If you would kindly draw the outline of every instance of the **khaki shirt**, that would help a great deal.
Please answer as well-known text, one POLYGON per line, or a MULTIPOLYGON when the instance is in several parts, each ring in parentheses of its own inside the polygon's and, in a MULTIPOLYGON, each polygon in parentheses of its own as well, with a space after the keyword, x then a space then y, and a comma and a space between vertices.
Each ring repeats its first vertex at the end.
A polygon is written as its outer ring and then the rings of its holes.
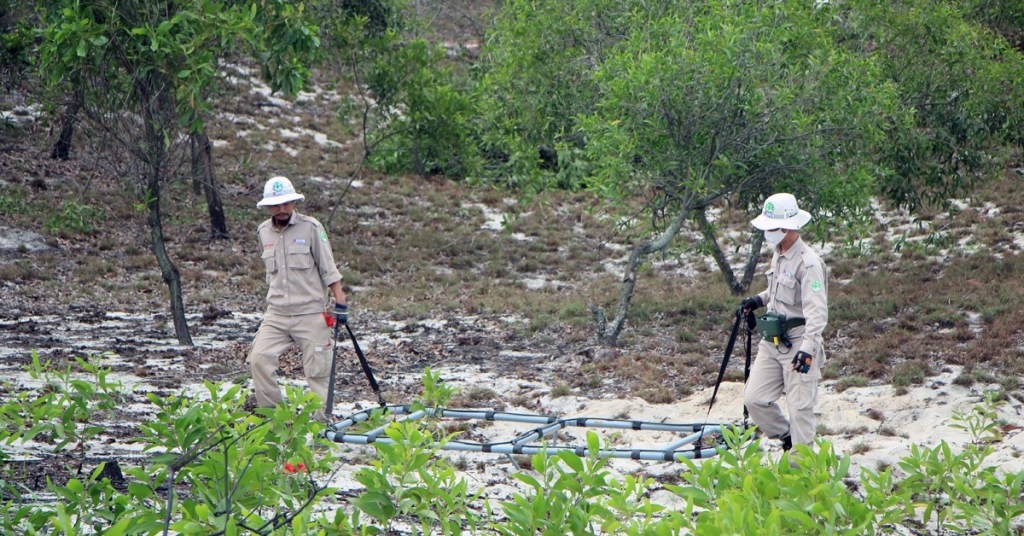
POLYGON ((758 294, 765 304, 769 313, 783 314, 788 318, 801 317, 805 319, 805 326, 794 328, 791 333, 803 335, 801 346, 795 350, 807 352, 816 358, 824 357, 823 348, 823 332, 828 321, 827 278, 827 268, 819 256, 800 238, 783 254, 776 249, 771 260, 771 268, 767 273, 768 289, 758 294))
POLYGON ((340 281, 342 277, 334 262, 332 251, 326 232, 321 223, 314 218, 294 212, 287 226, 279 230, 273 224, 272 219, 267 219, 258 227, 257 232, 262 250, 261 257, 266 267, 266 280, 269 286, 266 298, 269 312, 289 316, 325 312, 326 290, 333 283, 340 281))

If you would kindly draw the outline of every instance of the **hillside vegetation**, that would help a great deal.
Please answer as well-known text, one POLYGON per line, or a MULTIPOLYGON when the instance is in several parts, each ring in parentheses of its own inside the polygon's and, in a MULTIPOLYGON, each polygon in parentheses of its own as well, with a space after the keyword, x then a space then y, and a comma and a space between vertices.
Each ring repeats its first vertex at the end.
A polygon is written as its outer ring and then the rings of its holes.
MULTIPOLYGON (((592 0, 473 2, 363 0, 308 3, 312 18, 288 2, 266 2, 258 13, 231 2, 192 29, 254 50, 198 46, 160 24, 130 32, 136 62, 171 58, 151 100, 118 94, 147 69, 110 69, 107 33, 77 40, 74 31, 116 28, 105 15, 59 27, 57 18, 114 5, 78 3, 47 12, 0 0, 0 76, 0 278, 4 299, 0 351, 0 526, 15 533, 196 533, 324 534, 383 533, 609 534, 794 533, 878 534, 1021 533, 1020 410, 1024 396, 1024 331, 1015 313, 1024 282, 1024 157, 1021 153, 1021 59, 1013 9, 990 9, 987 2, 922 0, 889 6, 867 1, 757 4, 719 1, 670 3, 592 0), (748 224, 767 192, 792 189, 816 216, 802 236, 820 250, 829 268, 830 308, 819 435, 826 443, 792 467, 773 442, 758 443, 749 428, 705 439, 731 449, 699 463, 614 464, 572 454, 476 458, 439 452, 442 441, 505 437, 493 423, 398 425, 387 428, 400 447, 322 445, 323 424, 310 418, 316 404, 300 386, 301 363, 294 348, 280 362, 289 402, 272 410, 254 410, 244 360, 264 306, 265 281, 255 229, 267 214, 256 206, 268 177, 287 175, 306 198, 298 210, 324 222, 349 296, 352 323, 389 402, 661 421, 703 416, 742 296, 761 289, 769 253, 748 224), (94 101, 76 124, 66 159, 54 153, 75 95, 64 84, 81 74, 94 101), (16 45, 72 46, 45 66, 16 45), (209 178, 214 177, 227 229, 214 229, 209 178), (203 171, 188 143, 209 138, 211 166, 203 171), (13 30, 24 20, 53 25, 49 39, 13 30), (177 317, 168 266, 180 275, 182 313, 177 317), (277 42, 262 31, 283 22, 294 41, 277 42), (21 60, 40 69, 9 78, 21 60), (144 112, 162 112, 158 122, 137 121, 144 112), (197 343, 182 340, 183 319, 197 343)), ((336 401, 348 411, 375 406, 363 375, 343 340, 336 401)), ((738 341, 723 389, 735 399, 715 411, 739 419, 744 341, 738 341)), ((598 436, 565 430, 554 441, 597 446, 598 436)), ((636 437, 615 431, 599 441, 626 447, 636 437)), ((127 19, 157 5, 127 0, 127 19)))

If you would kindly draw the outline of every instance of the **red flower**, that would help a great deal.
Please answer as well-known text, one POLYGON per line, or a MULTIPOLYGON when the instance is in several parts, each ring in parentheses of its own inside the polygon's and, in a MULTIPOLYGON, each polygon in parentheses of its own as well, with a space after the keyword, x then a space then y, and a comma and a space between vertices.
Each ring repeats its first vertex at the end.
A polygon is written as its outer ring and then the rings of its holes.
POLYGON ((308 472, 306 467, 303 462, 299 462, 296 467, 297 471, 304 472, 308 472))
MULTIPOLYGON (((284 465, 284 470, 285 472, 290 474, 294 474, 297 472, 296 468, 292 463, 288 462, 287 461, 284 465)), ((304 467, 300 462, 300 467, 304 467)))

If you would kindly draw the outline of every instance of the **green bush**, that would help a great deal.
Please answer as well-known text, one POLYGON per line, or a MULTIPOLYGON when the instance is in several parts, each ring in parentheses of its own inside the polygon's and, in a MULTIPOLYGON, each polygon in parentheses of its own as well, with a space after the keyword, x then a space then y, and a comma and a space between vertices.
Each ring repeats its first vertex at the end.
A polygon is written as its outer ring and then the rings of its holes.
POLYGON ((76 235, 94 233, 97 229, 97 225, 105 216, 104 211, 87 204, 80 204, 74 201, 65 201, 62 205, 60 211, 49 216, 44 223, 44 228, 48 233, 76 235))

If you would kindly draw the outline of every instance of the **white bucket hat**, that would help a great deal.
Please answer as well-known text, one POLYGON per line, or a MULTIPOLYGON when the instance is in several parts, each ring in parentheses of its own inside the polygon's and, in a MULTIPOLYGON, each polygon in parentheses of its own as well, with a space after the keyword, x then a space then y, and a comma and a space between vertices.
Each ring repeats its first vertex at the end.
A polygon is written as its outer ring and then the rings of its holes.
POLYGON ((767 198, 764 203, 762 213, 750 223, 759 230, 785 229, 796 230, 801 228, 812 219, 810 213, 800 209, 794 196, 788 193, 778 193, 767 198))
POLYGON ((273 206, 304 199, 302 194, 297 193, 292 183, 288 178, 281 176, 275 176, 268 180, 265 185, 263 193, 263 199, 257 203, 257 207, 273 206))

